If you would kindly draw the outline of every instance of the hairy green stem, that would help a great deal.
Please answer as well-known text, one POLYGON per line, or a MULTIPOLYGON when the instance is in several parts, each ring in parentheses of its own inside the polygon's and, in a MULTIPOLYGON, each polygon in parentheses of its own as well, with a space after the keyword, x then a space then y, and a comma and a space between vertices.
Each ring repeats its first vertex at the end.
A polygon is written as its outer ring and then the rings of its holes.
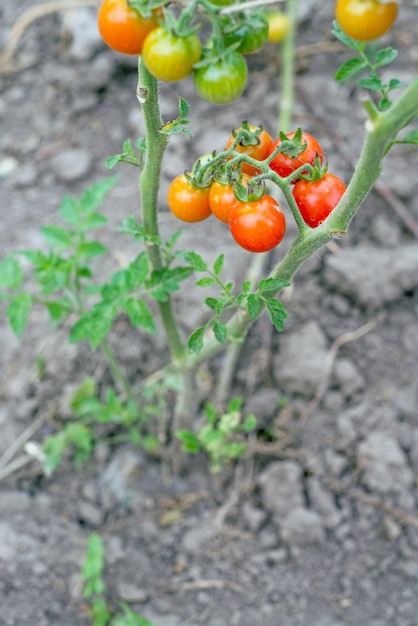
POLYGON ((108 365, 112 374, 113 378, 121 391, 123 392, 128 399, 136 402, 136 398, 132 388, 130 384, 124 374, 120 366, 118 361, 115 356, 106 339, 103 339, 100 344, 100 347, 108 365))
MULTIPOLYGON (((303 262, 333 238, 340 238, 346 233, 352 220, 380 174, 382 161, 388 149, 400 131, 418 116, 418 79, 415 79, 392 106, 387 110, 373 115, 373 119, 368 119, 366 123, 366 135, 362 150, 349 186, 339 204, 320 227, 313 229, 303 229, 294 241, 286 254, 271 272, 270 277, 291 280, 303 262)), ((231 341, 245 335, 253 322, 245 311, 239 310, 228 323, 228 335, 231 341)), ((185 367, 192 369, 221 350, 222 346, 210 338, 205 343, 202 350, 197 354, 189 355, 185 367)), ((277 294, 268 292, 262 295, 272 297, 277 294)))
POLYGON ((291 124, 294 105, 294 71, 295 49, 295 42, 297 29, 298 11, 298 0, 288 0, 286 12, 289 22, 289 30, 282 44, 282 61, 281 84, 281 96, 279 104, 278 131, 289 132, 291 124))
MULTIPOLYGON (((158 271, 162 269, 164 265, 159 244, 154 242, 155 238, 159 238, 158 213, 158 195, 162 161, 167 143, 167 136, 159 132, 162 125, 162 119, 159 105, 158 82, 148 71, 139 56, 138 71, 138 89, 137 94, 142 110, 145 127, 146 158, 144 167, 140 176, 140 193, 143 225, 147 241, 146 246, 147 253, 152 269, 158 271)), ((158 306, 172 356, 174 361, 181 364, 186 355, 185 348, 174 313, 171 300, 168 295, 166 302, 158 302, 158 306)))

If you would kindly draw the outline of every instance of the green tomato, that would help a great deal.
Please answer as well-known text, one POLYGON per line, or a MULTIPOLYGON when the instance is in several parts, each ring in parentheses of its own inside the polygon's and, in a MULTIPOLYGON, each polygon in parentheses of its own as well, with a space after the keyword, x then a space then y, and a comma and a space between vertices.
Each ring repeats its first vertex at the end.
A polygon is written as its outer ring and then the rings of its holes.
POLYGON ((199 95, 205 100, 213 104, 226 104, 232 102, 240 96, 244 90, 246 85, 248 72, 247 65, 243 56, 239 53, 234 51, 228 53, 220 58, 214 58, 212 63, 195 69, 194 72, 194 81, 195 87, 199 95))
POLYGON ((193 65, 200 59, 201 53, 201 45, 198 37, 194 34, 183 37, 179 37, 166 30, 164 27, 160 26, 152 31, 146 38, 143 47, 142 54, 144 63, 149 72, 159 80, 170 82, 175 82, 180 80, 191 74, 193 65))
POLYGON ((267 41, 269 30, 269 24, 267 14, 263 11, 257 11, 249 15, 245 14, 242 22, 238 24, 237 28, 231 32, 225 35, 225 44, 229 46, 239 41, 239 45, 235 50, 242 54, 251 54, 260 50, 267 41))

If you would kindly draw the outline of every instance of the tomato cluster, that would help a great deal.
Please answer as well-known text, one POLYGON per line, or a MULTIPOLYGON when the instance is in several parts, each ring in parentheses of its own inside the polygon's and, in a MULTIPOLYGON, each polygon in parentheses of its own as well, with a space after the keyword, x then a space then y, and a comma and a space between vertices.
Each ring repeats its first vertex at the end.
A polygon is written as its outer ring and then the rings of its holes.
POLYGON ((209 12, 206 4, 207 16, 212 22, 212 35, 202 44, 196 33, 200 26, 194 24, 196 8, 186 8, 177 20, 164 4, 152 10, 148 8, 142 15, 143 5, 142 0, 103 0, 98 13, 98 27, 104 41, 114 50, 127 54, 142 55, 144 65, 156 79, 168 82, 176 82, 192 74, 196 90, 201 97, 214 104, 227 104, 240 96, 246 87, 248 70, 244 56, 259 51, 267 41, 269 34, 269 21, 266 11, 259 9, 244 10, 231 14, 224 14, 220 12, 223 5, 231 4, 231 0, 209 0, 214 7, 209 12))
POLYGON ((170 183, 167 200, 169 208, 176 217, 185 222, 200 222, 212 215, 228 225, 233 238, 243 248, 252 252, 265 252, 277 246, 284 237, 286 229, 285 217, 277 201, 266 192, 265 178, 274 178, 276 173, 282 179, 290 177, 294 201, 304 222, 311 228, 317 228, 329 216, 344 194, 346 187, 342 180, 333 174, 327 172, 327 167, 323 165, 324 153, 320 145, 313 136, 300 130, 281 135, 275 141, 263 127, 251 126, 245 121, 241 128, 235 129, 227 140, 224 152, 217 156, 215 152, 200 159, 190 174, 180 174, 170 183), (261 164, 242 161, 242 155, 248 157, 261 164), (199 170, 204 171, 205 175, 199 177, 199 170))

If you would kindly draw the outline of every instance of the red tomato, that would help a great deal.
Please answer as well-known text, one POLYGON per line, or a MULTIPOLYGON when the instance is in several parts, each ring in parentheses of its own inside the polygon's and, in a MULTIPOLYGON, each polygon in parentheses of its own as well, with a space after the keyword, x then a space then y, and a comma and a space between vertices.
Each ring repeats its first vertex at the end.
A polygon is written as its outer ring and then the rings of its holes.
POLYGON ((265 194, 262 198, 254 202, 236 202, 231 208, 228 221, 232 236, 239 245, 250 252, 265 252, 277 246, 284 237, 286 226, 285 218, 276 200, 269 195, 265 194))
POLYGON ((111 48, 119 52, 133 55, 137 55, 141 54, 144 41, 147 35, 159 25, 157 18, 158 11, 148 18, 144 18, 137 10, 129 6, 126 0, 104 0, 99 8, 98 17, 98 28, 101 35, 106 44, 111 48))
MULTIPOLYGON (((312 165, 316 157, 318 157, 322 164, 323 156, 323 152, 321 147, 315 138, 306 132, 302 132, 302 137, 301 142, 307 144, 305 150, 294 159, 282 153, 278 153, 271 162, 270 165, 271 169, 282 177, 287 177, 294 171, 303 165, 307 163, 312 165)), ((280 138, 274 142, 270 151, 270 154, 276 149, 278 145, 282 143, 280 138)), ((289 139, 293 139, 296 133, 295 132, 291 132, 286 135, 289 139)))
POLYGON ((187 222, 196 222, 203 221, 211 215, 211 210, 209 204, 209 188, 200 188, 195 186, 187 178, 184 173, 174 179, 169 186, 167 198, 169 208, 176 217, 181 220, 187 222))
MULTIPOLYGON (((246 154, 251 157, 260 161, 264 160, 271 152, 273 141, 270 135, 263 129, 258 136, 256 144, 246 144, 241 141, 234 149, 238 152, 246 154)), ((261 172, 260 170, 247 163, 242 162, 242 172, 253 176, 261 172)), ((232 145, 235 139, 233 135, 231 135, 226 145, 225 150, 228 150, 232 145)), ((254 130, 258 127, 250 125, 250 130, 254 130)))
POLYGON ((309 182, 302 180, 297 181, 293 189, 293 194, 295 201, 306 224, 312 228, 316 228, 324 221, 337 205, 346 190, 346 186, 342 180, 336 176, 330 173, 326 173, 319 181, 309 182))
MULTIPOLYGON (((221 221, 228 224, 228 217, 232 206, 239 201, 235 196, 233 186, 220 182, 216 181, 210 186, 209 197, 209 203, 212 213, 221 221)), ((243 175, 241 182, 244 186, 250 179, 251 177, 243 175)))

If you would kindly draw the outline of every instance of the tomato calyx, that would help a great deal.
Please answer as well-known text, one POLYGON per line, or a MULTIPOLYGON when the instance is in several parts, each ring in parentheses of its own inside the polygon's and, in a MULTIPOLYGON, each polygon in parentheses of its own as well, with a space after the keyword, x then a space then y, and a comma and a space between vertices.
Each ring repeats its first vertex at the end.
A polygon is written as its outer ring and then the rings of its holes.
POLYGON ((295 133, 293 138, 290 139, 282 130, 279 134, 280 143, 275 149, 269 156, 270 161, 271 160, 280 153, 285 155, 292 159, 295 159, 307 149, 307 143, 301 140, 303 137, 301 128, 298 128, 295 133))
POLYGON ((235 149, 239 145, 243 147, 259 145, 260 143, 260 136, 263 131, 263 127, 261 125, 256 127, 250 126, 247 120, 244 120, 240 128, 232 130, 232 136, 234 137, 234 141, 231 148, 235 149))
MULTIPOLYGON (((306 174, 305 172, 299 173, 297 176, 297 180, 302 180, 306 182, 316 182, 320 180, 325 176, 328 171, 328 159, 326 154, 324 154, 323 162, 317 153, 317 155, 313 163, 310 167, 310 171, 306 174)), ((306 165, 304 169, 306 172, 306 165)))
POLYGON ((127 0, 128 6, 136 10, 145 18, 149 18, 155 13, 156 9, 159 9, 164 6, 164 2, 160 0, 127 0))

